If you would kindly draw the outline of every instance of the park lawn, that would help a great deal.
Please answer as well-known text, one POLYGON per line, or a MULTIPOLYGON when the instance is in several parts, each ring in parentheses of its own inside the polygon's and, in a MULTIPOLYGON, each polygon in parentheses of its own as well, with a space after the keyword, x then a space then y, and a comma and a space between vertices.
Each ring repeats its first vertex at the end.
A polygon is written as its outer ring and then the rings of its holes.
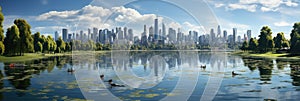
POLYGON ((10 57, 4 56, 0 56, 0 62, 21 62, 33 60, 45 58, 55 56, 60 56, 71 55, 70 53, 66 53, 50 54, 34 53, 25 53, 24 56, 16 56, 10 57))
POLYGON ((292 56, 288 53, 274 53, 270 52, 264 53, 255 53, 240 51, 236 51, 238 52, 233 52, 232 54, 241 56, 250 57, 255 57, 270 58, 281 58, 296 59, 300 59, 300 57, 298 56, 292 56))

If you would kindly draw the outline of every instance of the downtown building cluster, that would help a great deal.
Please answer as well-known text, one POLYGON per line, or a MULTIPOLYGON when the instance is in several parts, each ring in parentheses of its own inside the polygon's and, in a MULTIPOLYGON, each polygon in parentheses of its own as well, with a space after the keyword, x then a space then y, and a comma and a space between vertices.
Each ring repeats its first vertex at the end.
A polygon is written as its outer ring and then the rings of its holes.
MULTIPOLYGON (((139 36, 134 36, 134 30, 126 27, 117 27, 113 29, 97 29, 99 28, 88 29, 84 34, 84 31, 79 31, 79 33, 70 33, 69 34, 68 29, 62 29, 62 39, 67 42, 71 41, 72 40, 80 40, 83 42, 85 42, 89 40, 93 40, 95 42, 103 44, 113 44, 117 40, 125 40, 130 43, 128 44, 143 45, 148 45, 153 43, 158 44, 178 44, 186 42, 193 42, 198 45, 206 46, 210 45, 211 46, 216 46, 222 43, 235 45, 237 43, 241 43, 245 41, 249 41, 251 37, 251 30, 247 30, 246 34, 245 32, 243 39, 237 32, 237 28, 233 28, 233 33, 229 36, 226 30, 222 31, 220 25, 217 27, 217 31, 215 32, 213 28, 211 29, 209 34, 205 33, 204 33, 200 35, 199 32, 195 31, 188 31, 188 34, 184 34, 181 30, 180 28, 176 29, 169 27, 168 29, 167 26, 163 23, 159 24, 158 19, 154 19, 154 25, 152 26, 143 25, 143 32, 139 32, 139 36)), ((56 30, 55 35, 55 40, 57 40, 59 36, 59 34, 56 30)))

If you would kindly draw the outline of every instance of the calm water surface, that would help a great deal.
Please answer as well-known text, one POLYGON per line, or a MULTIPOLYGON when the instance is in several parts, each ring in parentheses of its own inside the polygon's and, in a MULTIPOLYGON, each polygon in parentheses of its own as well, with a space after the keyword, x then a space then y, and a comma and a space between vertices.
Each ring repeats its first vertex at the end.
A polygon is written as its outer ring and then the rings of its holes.
POLYGON ((73 56, 58 57, 24 62, 28 66, 24 68, 12 68, 8 66, 11 63, 0 63, 1 72, 0 93, 0 99, 8 101, 32 100, 81 100, 88 99, 97 100, 101 99, 104 100, 112 97, 116 100, 158 100, 163 99, 165 100, 176 99, 177 96, 181 96, 181 100, 185 99, 190 100, 209 99, 216 100, 262 100, 266 99, 289 100, 295 100, 300 99, 300 71, 295 67, 300 67, 300 60, 255 58, 248 58, 235 56, 225 53, 197 52, 109 52, 101 54, 93 54, 73 56), (114 83, 125 85, 125 87, 113 87, 112 89, 106 81, 113 78, 114 83), (67 73, 67 68, 75 68, 75 73, 67 73), (104 81, 99 78, 99 74, 105 74, 104 81), (232 76, 232 70, 242 75, 232 76), (206 65, 206 68, 200 68, 202 65, 206 65))

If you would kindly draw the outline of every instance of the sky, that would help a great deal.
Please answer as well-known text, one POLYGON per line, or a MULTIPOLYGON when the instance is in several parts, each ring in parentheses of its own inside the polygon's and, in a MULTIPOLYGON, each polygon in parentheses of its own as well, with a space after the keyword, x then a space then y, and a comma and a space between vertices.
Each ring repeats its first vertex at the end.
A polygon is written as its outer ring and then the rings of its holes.
POLYGON ((100 29, 108 28, 111 29, 120 26, 126 26, 133 29, 135 35, 140 35, 142 32, 144 23, 148 27, 153 26, 153 19, 158 18, 160 26, 163 22, 167 27, 171 27, 175 29, 180 28, 185 33, 190 30, 195 30, 203 34, 207 32, 212 28, 217 29, 217 25, 221 25, 221 30, 227 30, 228 34, 232 34, 232 28, 238 28, 238 35, 243 36, 247 30, 252 30, 252 37, 258 37, 261 28, 266 25, 271 27, 274 37, 279 32, 284 32, 288 39, 294 22, 300 22, 300 9, 298 0, 272 0, 272 3, 268 0, 204 0, 191 0, 187 1, 179 0, 166 0, 162 1, 158 0, 126 0, 122 1, 114 0, 1 0, 0 5, 5 18, 4 25, 5 30, 9 27, 13 25, 13 21, 17 18, 22 18, 28 21, 31 26, 32 33, 39 32, 46 35, 53 35, 55 31, 61 32, 61 28, 68 28, 70 33, 77 32, 80 30, 87 31, 87 28, 96 27, 100 29), (211 24, 209 23, 214 21, 218 23, 211 24))

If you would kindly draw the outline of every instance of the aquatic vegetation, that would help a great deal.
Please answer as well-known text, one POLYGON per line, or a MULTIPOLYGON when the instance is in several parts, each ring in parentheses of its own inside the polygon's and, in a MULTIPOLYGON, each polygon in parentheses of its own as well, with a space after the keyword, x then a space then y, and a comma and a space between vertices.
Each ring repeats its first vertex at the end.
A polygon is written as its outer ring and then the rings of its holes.
POLYGON ((147 98, 151 98, 159 96, 159 94, 145 94, 144 97, 147 98))

